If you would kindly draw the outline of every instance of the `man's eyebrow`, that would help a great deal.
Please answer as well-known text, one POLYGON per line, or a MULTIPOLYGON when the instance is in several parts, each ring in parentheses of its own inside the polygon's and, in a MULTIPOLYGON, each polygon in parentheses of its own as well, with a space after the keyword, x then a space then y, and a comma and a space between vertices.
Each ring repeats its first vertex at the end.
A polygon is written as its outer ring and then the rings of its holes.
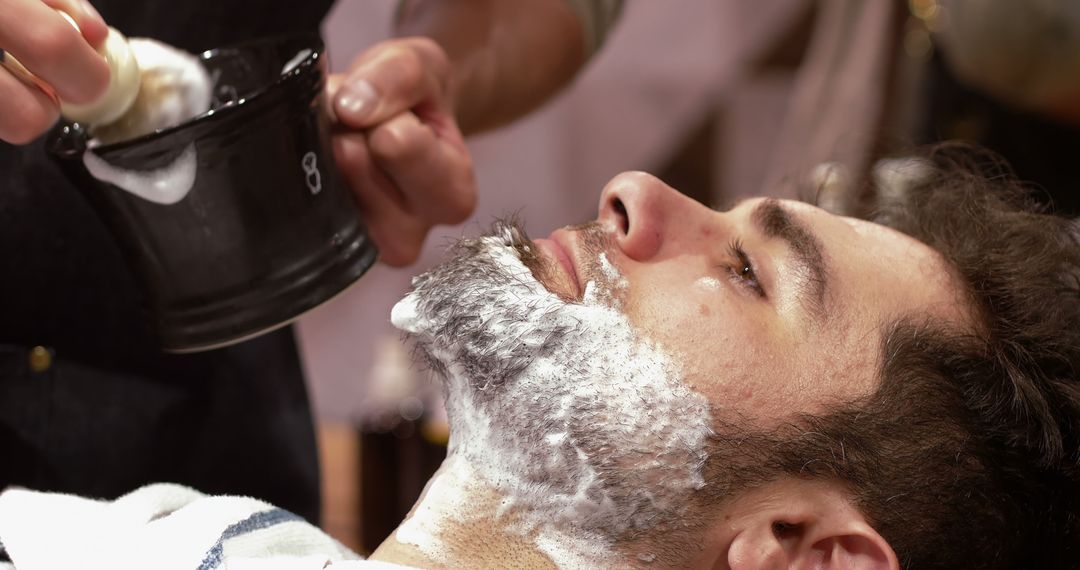
POLYGON ((780 201, 770 197, 758 204, 751 213, 751 219, 756 228, 767 238, 774 238, 783 240, 794 254, 796 277, 794 281, 797 291, 797 297, 805 310, 822 321, 827 315, 826 299, 828 298, 829 273, 824 256, 821 242, 805 223, 782 206, 780 201))

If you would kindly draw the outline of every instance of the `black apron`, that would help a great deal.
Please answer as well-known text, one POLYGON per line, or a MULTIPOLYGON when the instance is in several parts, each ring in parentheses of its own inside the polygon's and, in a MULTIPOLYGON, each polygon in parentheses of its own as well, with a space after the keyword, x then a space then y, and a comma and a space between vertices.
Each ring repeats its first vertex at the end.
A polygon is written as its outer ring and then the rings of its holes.
MULTIPOLYGON (((186 356, 161 354, 143 318, 139 290, 111 237, 85 201, 50 162, 40 140, 21 148, 0 143, 0 489, 11 484, 110 499, 154 480, 188 484, 204 492, 251 495, 318 522, 318 469, 312 418, 292 332, 287 329, 230 348, 186 356)), ((317 31, 333 0, 189 0, 182 2, 134 0, 98 0, 94 3, 108 23, 130 37, 152 37, 193 52, 268 35, 297 31, 317 31)))

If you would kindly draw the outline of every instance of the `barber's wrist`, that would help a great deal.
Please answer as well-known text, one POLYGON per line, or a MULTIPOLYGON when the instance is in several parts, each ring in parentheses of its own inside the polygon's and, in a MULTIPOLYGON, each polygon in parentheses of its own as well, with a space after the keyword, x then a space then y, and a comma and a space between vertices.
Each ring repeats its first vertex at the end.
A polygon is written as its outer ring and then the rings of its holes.
POLYGON ((481 129, 486 109, 490 110, 497 83, 495 76, 499 57, 489 36, 498 18, 499 0, 472 0, 461 2, 442 2, 435 0, 404 0, 399 3, 394 23, 395 35, 424 37, 433 41, 442 51, 448 63, 444 98, 463 132, 469 134, 481 129))
POLYGON ((448 99, 459 127, 465 135, 474 134, 492 126, 489 122, 497 110, 496 88, 498 84, 496 58, 489 50, 472 53, 466 60, 451 62, 448 86, 448 99))
POLYGON ((430 0, 411 0, 401 3, 395 27, 397 35, 424 36, 436 42, 446 54, 450 69, 447 95, 461 130, 467 134, 506 124, 540 106, 569 82, 583 65, 587 56, 582 24, 572 7, 563 0, 460 0, 453 2, 430 0))

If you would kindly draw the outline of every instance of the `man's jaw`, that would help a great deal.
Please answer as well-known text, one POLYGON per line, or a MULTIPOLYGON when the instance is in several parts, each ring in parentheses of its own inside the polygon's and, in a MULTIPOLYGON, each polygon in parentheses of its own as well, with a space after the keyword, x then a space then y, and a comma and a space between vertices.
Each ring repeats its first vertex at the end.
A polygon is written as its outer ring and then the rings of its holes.
POLYGON ((682 383, 679 361, 639 335, 621 309, 622 293, 630 286, 612 262, 626 262, 610 232, 597 223, 561 230, 537 245, 518 227, 501 222, 486 237, 462 240, 451 260, 414 280, 414 290, 393 309, 393 324, 409 333, 443 379, 451 434, 448 459, 426 497, 394 536, 433 556, 447 552, 441 529, 461 523, 477 506, 472 487, 487 488, 498 497, 496 513, 479 513, 556 562, 583 567, 621 566, 622 553, 615 549, 616 540, 682 519, 688 496, 700 489, 711 422, 707 400, 682 383), (577 301, 562 299, 551 284, 561 277, 581 298, 577 301))

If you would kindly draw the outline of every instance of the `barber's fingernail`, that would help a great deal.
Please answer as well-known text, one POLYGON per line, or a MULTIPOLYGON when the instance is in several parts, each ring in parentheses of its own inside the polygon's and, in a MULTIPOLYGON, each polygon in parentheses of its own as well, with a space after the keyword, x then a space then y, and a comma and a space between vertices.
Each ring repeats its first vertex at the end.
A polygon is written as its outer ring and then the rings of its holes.
POLYGON ((351 120, 361 120, 367 117, 374 109, 378 99, 378 95, 371 83, 365 80, 356 80, 358 81, 347 82, 341 89, 337 97, 337 108, 339 112, 348 114, 351 120))
POLYGON ((103 18, 93 5, 87 0, 81 0, 80 2, 82 6, 83 11, 89 16, 103 21, 103 18))

